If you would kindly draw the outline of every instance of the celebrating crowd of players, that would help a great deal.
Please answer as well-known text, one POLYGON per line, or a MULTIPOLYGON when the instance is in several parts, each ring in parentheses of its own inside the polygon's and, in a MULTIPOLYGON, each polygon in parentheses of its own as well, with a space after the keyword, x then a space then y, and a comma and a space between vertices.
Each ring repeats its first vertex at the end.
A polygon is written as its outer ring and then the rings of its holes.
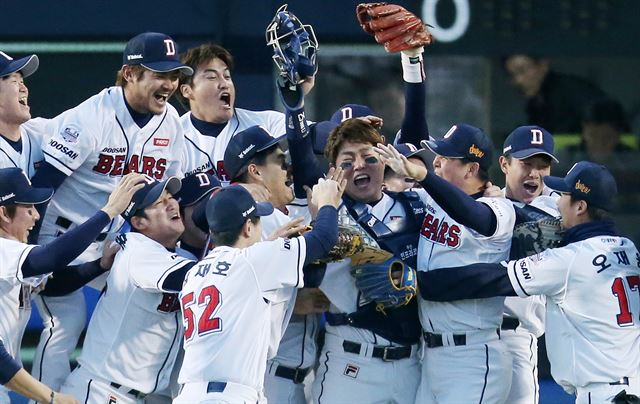
MULTIPOLYGON (((394 146, 385 144, 378 130, 383 121, 366 106, 350 104, 338 108, 329 121, 309 122, 304 112, 304 97, 312 90, 315 70, 295 82, 280 75, 277 85, 286 113, 236 109, 232 56, 221 45, 202 45, 178 55, 176 43, 164 33, 143 33, 128 41, 116 84, 52 119, 31 119, 25 78, 38 69, 37 55, 15 60, 0 52, 0 317, 0 403, 9 403, 8 389, 44 403, 243 402, 301 403, 305 402, 538 403, 537 340, 545 331, 554 379, 581 403, 629 402, 640 393, 640 255, 631 241, 619 235, 610 219, 617 186, 605 166, 580 161, 563 177, 548 176, 555 157, 553 136, 540 126, 518 126, 505 141, 498 161, 507 186, 501 191, 489 183, 488 169, 495 161, 491 138, 478 127, 458 122, 444 135, 430 138, 425 116, 425 79, 421 47, 401 51, 406 103, 403 124, 394 146), (338 224, 356 227, 403 264, 417 270, 418 292, 408 303, 384 308, 364 296, 352 274, 355 265, 350 259, 322 262, 338 239, 338 224), (561 246, 533 256, 519 256, 511 249, 514 225, 561 216, 563 229, 561 246), (20 343, 31 309, 32 294, 45 323, 30 376, 20 365, 20 343), (88 283, 103 292, 88 327, 78 366, 72 372, 68 361, 85 326, 85 301, 80 287, 88 283), (168 102, 174 93, 189 111, 181 117, 168 102), (322 315, 325 320, 324 345, 317 345, 322 315)), ((294 67, 304 72, 313 57, 294 67)))

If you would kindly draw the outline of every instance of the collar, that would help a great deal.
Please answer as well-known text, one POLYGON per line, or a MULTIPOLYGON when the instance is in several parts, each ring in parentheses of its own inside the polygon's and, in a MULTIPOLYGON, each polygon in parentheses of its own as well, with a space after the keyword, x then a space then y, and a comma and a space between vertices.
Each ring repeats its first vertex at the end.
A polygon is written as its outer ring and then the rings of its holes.
POLYGON ((197 118, 191 113, 190 118, 191 122, 196 129, 202 134, 206 136, 217 137, 227 125, 227 122, 223 123, 214 123, 201 120, 197 118))
POLYGON ((136 111, 132 108, 128 102, 124 93, 124 88, 122 92, 125 105, 129 113, 134 121, 138 126, 138 127, 142 128, 152 119, 153 115, 151 112, 145 113, 140 113, 136 111))
POLYGON ((599 236, 620 236, 613 222, 609 220, 604 221, 593 221, 575 226, 565 231, 562 240, 561 246, 565 246, 569 244, 599 236))
POLYGON ((484 193, 484 191, 481 191, 474 194, 469 195, 475 200, 479 198, 483 197, 484 193))

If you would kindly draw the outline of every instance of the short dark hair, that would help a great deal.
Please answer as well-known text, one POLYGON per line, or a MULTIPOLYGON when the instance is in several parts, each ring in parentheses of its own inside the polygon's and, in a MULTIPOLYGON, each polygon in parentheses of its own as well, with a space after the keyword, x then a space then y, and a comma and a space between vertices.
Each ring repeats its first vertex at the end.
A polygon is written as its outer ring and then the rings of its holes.
POLYGON ((233 58, 229 51, 220 45, 208 43, 186 50, 181 56, 181 62, 193 69, 194 75, 188 75, 181 73, 179 78, 178 89, 175 93, 177 100, 188 110, 190 110, 189 102, 182 94, 179 87, 184 84, 192 85, 194 76, 197 69, 204 64, 208 63, 216 58, 221 60, 226 64, 230 71, 232 71, 234 65, 233 58))
MULTIPOLYGON (((488 170, 489 169, 482 167, 478 162, 479 166, 478 176, 481 181, 486 184, 490 179, 490 178, 488 170)), ((465 158, 460 158, 462 159, 458 159, 463 163, 461 164, 475 163, 469 159, 465 158)))
POLYGON ((16 216, 17 210, 17 206, 16 204, 12 204, 10 205, 5 205, 6 213, 9 218, 12 219, 16 216))
MULTIPOLYGON (((118 86, 125 88, 128 82, 124 79, 123 74, 123 68, 122 68, 117 72, 115 84, 117 86, 118 86)), ((145 70, 146 70, 143 66, 139 65, 132 65, 130 66, 133 72, 137 79, 140 79, 143 75, 145 70)))
MULTIPOLYGON (((587 204, 587 213, 590 219, 594 221, 608 221, 612 220, 611 214, 606 210, 589 205, 589 201, 585 201, 587 204)), ((571 195, 570 194, 571 202, 572 203, 582 200, 571 195)))
MULTIPOLYGON (((242 228, 246 222, 246 220, 242 226, 232 230, 221 232, 211 232, 211 238, 215 246, 231 246, 235 244, 239 238, 242 228)), ((254 225, 258 223, 261 217, 252 217, 248 219, 254 224, 254 225)))
POLYGON ((356 118, 352 118, 344 121, 331 131, 325 149, 325 156, 330 163, 335 165, 340 149, 344 143, 349 142, 363 143, 375 146, 379 143, 383 143, 383 138, 374 126, 362 120, 356 118))

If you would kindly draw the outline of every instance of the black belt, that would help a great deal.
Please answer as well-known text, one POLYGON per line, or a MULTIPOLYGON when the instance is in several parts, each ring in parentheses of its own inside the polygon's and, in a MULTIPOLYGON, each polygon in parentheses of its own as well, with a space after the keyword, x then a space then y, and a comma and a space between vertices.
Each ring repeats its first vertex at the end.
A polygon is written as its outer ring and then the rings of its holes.
MULTIPOLYGON (((411 346, 395 347, 380 347, 376 346, 373 350, 372 357, 381 359, 387 361, 398 360, 408 358, 411 356, 412 348, 411 346)), ((348 341, 344 341, 342 345, 345 352, 360 354, 361 350, 362 344, 354 342, 348 341)))
POLYGON ((224 382, 212 381, 208 383, 207 388, 207 393, 220 393, 224 391, 228 383, 224 382))
MULTIPOLYGON (((443 342, 443 338, 442 334, 436 334, 428 332, 423 332, 423 337, 428 348, 435 348, 444 346, 443 342)), ((453 341, 455 346, 462 346, 466 345, 466 334, 453 334, 453 341)))
MULTIPOLYGON (((70 228, 73 223, 72 221, 68 219, 61 216, 60 216, 56 219, 55 224, 67 230, 70 228)), ((100 242, 104 241, 109 233, 101 233, 96 237, 95 241, 100 242)))
POLYGON ((629 385, 629 377, 627 377, 625 376, 618 380, 619 381, 609 383, 609 385, 629 385))
POLYGON ((501 327, 502 330, 515 330, 520 324, 519 320, 517 318, 508 316, 503 316, 501 327))
MULTIPOLYGON (((148 395, 145 393, 143 393, 135 389, 131 389, 126 392, 126 393, 135 397, 139 399, 143 399, 148 395)), ((110 385, 117 389, 119 389, 123 386, 119 384, 114 382, 110 382, 110 385)))
POLYGON ((276 368, 275 375, 276 376, 290 380, 297 384, 303 383, 304 380, 312 368, 292 368, 280 365, 276 368))

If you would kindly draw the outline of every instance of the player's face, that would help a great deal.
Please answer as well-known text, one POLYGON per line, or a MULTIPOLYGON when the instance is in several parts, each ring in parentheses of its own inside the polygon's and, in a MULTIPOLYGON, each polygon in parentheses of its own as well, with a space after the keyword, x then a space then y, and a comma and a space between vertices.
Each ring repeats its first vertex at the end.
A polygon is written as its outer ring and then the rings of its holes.
POLYGON ((196 118, 209 122, 218 123, 226 123, 232 118, 235 99, 235 88, 232 80, 230 71, 225 62, 217 57, 209 62, 198 67, 194 73, 193 80, 191 85, 184 85, 181 89, 183 96, 189 100, 191 111, 196 118))
POLYGON ((462 159, 456 158, 450 158, 439 155, 436 155, 433 162, 433 166, 435 174, 451 183, 461 189, 465 189, 466 178, 469 172, 467 165, 462 159))
POLYGON ((194 203, 194 205, 185 207, 183 213, 182 217, 185 230, 184 231, 180 239, 192 246, 196 247, 200 246, 204 247, 204 245, 207 239, 207 234, 198 228, 193 221, 192 216, 193 212, 198 205, 194 203))
POLYGON ((145 69, 140 77, 133 75, 125 88, 125 93, 127 100, 132 108, 139 113, 150 113, 158 115, 164 112, 169 99, 177 88, 179 72, 175 71, 164 73, 155 72, 145 69))
POLYGON ((367 203, 375 202, 381 199, 384 173, 384 165, 371 144, 365 143, 345 142, 341 147, 338 153, 335 165, 343 168, 347 184, 344 192, 350 197, 357 201, 367 203))
POLYGON ((539 92, 541 85, 548 70, 548 64, 544 61, 538 61, 523 55, 515 55, 508 58, 505 64, 507 70, 511 76, 512 81, 515 87, 524 95, 528 98, 533 97, 539 92))
POLYGON ((267 157, 265 164, 259 167, 260 174, 265 187, 269 190, 271 196, 269 201, 276 207, 283 207, 294 199, 293 189, 291 188, 292 182, 284 154, 277 146, 267 157))
POLYGON ((561 214, 562 226, 564 229, 568 229, 578 224, 576 212, 578 200, 572 203, 570 193, 562 193, 560 197, 556 202, 560 213, 561 214))
POLYGON ((8 76, 0 78, 0 121, 12 125, 19 125, 25 122, 31 118, 30 109, 28 105, 28 89, 25 84, 21 73, 13 73, 8 76))
POLYGON ((144 209, 146 218, 140 218, 140 226, 136 226, 142 233, 166 247, 173 248, 176 242, 185 229, 180 215, 178 203, 169 192, 165 190, 156 202, 144 209))
POLYGON ((29 232, 34 226, 40 216, 34 206, 35 205, 24 205, 20 204, 16 206, 16 212, 13 218, 9 218, 3 215, 3 221, 2 226, 4 231, 9 238, 19 241, 26 244, 29 232))
POLYGON ((544 188, 543 177, 550 175, 551 165, 551 159, 545 155, 535 155, 525 159, 507 158, 503 156, 500 157, 500 163, 501 169, 505 175, 506 189, 506 196, 516 200, 527 204, 541 194, 544 188))

